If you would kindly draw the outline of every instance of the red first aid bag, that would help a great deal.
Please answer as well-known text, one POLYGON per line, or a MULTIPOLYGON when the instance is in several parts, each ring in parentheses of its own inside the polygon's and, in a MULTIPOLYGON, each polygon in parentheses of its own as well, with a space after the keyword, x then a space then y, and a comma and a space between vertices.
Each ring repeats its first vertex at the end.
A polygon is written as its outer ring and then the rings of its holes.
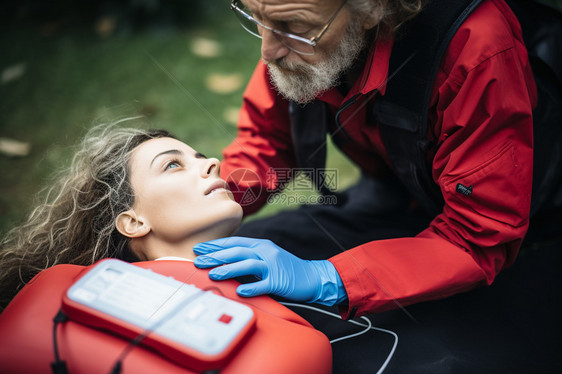
MULTIPOLYGON (((208 278, 208 271, 195 268, 193 263, 184 261, 150 261, 135 263, 134 265, 194 286, 208 294, 212 292, 221 296, 225 303, 241 304, 241 308, 251 309, 252 315, 239 337, 233 340, 224 354, 199 358, 188 350, 189 355, 182 355, 181 350, 154 335, 152 344, 130 345, 132 339, 142 332, 114 318, 105 319, 102 313, 69 301, 69 290, 88 274, 95 266, 58 265, 41 272, 20 291, 0 316, 0 373, 52 373, 51 365, 55 360, 55 341, 60 360, 65 362, 69 373, 110 373, 118 360, 122 359, 121 373, 197 373, 212 368, 224 373, 330 373, 332 365, 331 346, 326 336, 312 327, 309 323, 293 312, 269 297, 241 298, 235 292, 238 283, 234 281, 213 282, 208 278), (54 325, 53 319, 62 308, 70 317, 56 327, 56 340, 53 335, 54 325), (126 355, 121 356, 126 349, 131 349, 126 355), (204 365, 206 360, 211 360, 208 367, 204 365)), ((220 322, 228 325, 235 314, 219 312, 220 322)), ((212 311, 206 311, 206 315, 212 315, 212 311)))

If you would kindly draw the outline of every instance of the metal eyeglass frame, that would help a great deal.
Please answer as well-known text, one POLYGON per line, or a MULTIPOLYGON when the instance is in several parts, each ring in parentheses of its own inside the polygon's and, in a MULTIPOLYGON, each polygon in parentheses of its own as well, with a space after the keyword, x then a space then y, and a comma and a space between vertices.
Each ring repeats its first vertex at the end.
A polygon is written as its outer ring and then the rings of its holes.
MULTIPOLYGON (((239 0, 232 0, 230 6, 231 9, 237 14, 252 22, 258 26, 270 31, 276 36, 278 40, 291 50, 299 54, 306 55, 314 55, 315 51, 314 49, 320 40, 324 35, 348 0, 344 0, 342 3, 323 28, 318 35, 309 39, 293 34, 271 28, 265 25, 245 12, 238 6, 239 0), (312 48, 313 53, 308 53, 297 50, 285 43, 283 37, 286 37, 306 44, 312 48)), ((249 29, 241 22, 242 27, 251 34, 261 39, 263 37, 258 33, 256 33, 249 29)))

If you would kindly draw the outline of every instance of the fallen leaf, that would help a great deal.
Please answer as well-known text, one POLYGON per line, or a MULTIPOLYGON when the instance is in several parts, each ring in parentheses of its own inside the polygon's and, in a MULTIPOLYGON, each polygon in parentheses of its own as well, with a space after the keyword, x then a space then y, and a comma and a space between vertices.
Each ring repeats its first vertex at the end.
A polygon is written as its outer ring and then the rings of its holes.
POLYGON ((23 157, 28 155, 32 146, 28 143, 22 142, 16 140, 5 138, 0 138, 0 153, 13 157, 23 157))
POLYGON ((95 24, 94 28, 96 33, 103 38, 106 38, 112 35, 115 30, 117 23, 115 17, 111 16, 105 16, 98 19, 95 24))
POLYGON ((217 41, 206 38, 198 37, 194 38, 191 44, 191 49, 194 54, 200 57, 209 58, 213 58, 219 56, 221 52, 221 45, 217 41))
POLYGON ((233 124, 237 124, 239 115, 239 107, 228 107, 224 110, 223 114, 223 118, 229 123, 233 124))
POLYGON ((242 85, 243 79, 241 74, 212 74, 207 77, 206 82, 206 87, 213 92, 221 94, 226 94, 231 93, 239 89, 242 85))
POLYGON ((0 79, 1 84, 5 84, 12 81, 16 80, 22 77, 25 73, 26 67, 25 63, 20 63, 11 66, 7 68, 2 71, 1 80, 0 79))

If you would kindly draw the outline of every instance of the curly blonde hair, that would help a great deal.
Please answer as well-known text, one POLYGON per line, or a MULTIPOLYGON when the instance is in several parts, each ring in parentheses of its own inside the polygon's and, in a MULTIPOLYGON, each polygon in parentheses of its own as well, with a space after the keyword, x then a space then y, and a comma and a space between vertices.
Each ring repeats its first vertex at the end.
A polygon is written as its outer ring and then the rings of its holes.
POLYGON ((112 257, 130 261, 137 260, 128 245, 128 239, 120 234, 115 227, 115 220, 119 213, 127 210, 133 205, 134 195, 129 180, 129 160, 134 149, 143 142, 154 138, 174 137, 165 130, 146 130, 118 127, 121 120, 111 124, 95 126, 87 133, 74 156, 70 167, 59 173, 50 187, 42 192, 43 202, 33 210, 26 222, 10 231, 0 243, 0 312, 4 308, 20 289, 40 271, 57 264, 90 265, 103 258, 112 257))

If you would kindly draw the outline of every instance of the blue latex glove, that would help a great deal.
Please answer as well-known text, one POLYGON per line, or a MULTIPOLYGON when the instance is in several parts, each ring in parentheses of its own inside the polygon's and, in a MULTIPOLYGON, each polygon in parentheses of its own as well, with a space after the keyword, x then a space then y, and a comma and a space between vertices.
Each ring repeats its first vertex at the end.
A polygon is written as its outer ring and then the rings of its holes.
POLYGON ((196 267, 203 268, 221 266, 211 270, 209 275, 212 280, 223 280, 241 276, 254 275, 261 279, 257 282, 239 285, 236 292, 241 296, 248 297, 266 294, 273 294, 297 301, 320 303, 326 305, 332 305, 345 301, 347 297, 343 283, 333 264, 326 260, 313 261, 303 260, 286 251, 268 240, 255 239, 242 237, 228 237, 194 245, 194 251, 198 256, 194 262, 196 267))

